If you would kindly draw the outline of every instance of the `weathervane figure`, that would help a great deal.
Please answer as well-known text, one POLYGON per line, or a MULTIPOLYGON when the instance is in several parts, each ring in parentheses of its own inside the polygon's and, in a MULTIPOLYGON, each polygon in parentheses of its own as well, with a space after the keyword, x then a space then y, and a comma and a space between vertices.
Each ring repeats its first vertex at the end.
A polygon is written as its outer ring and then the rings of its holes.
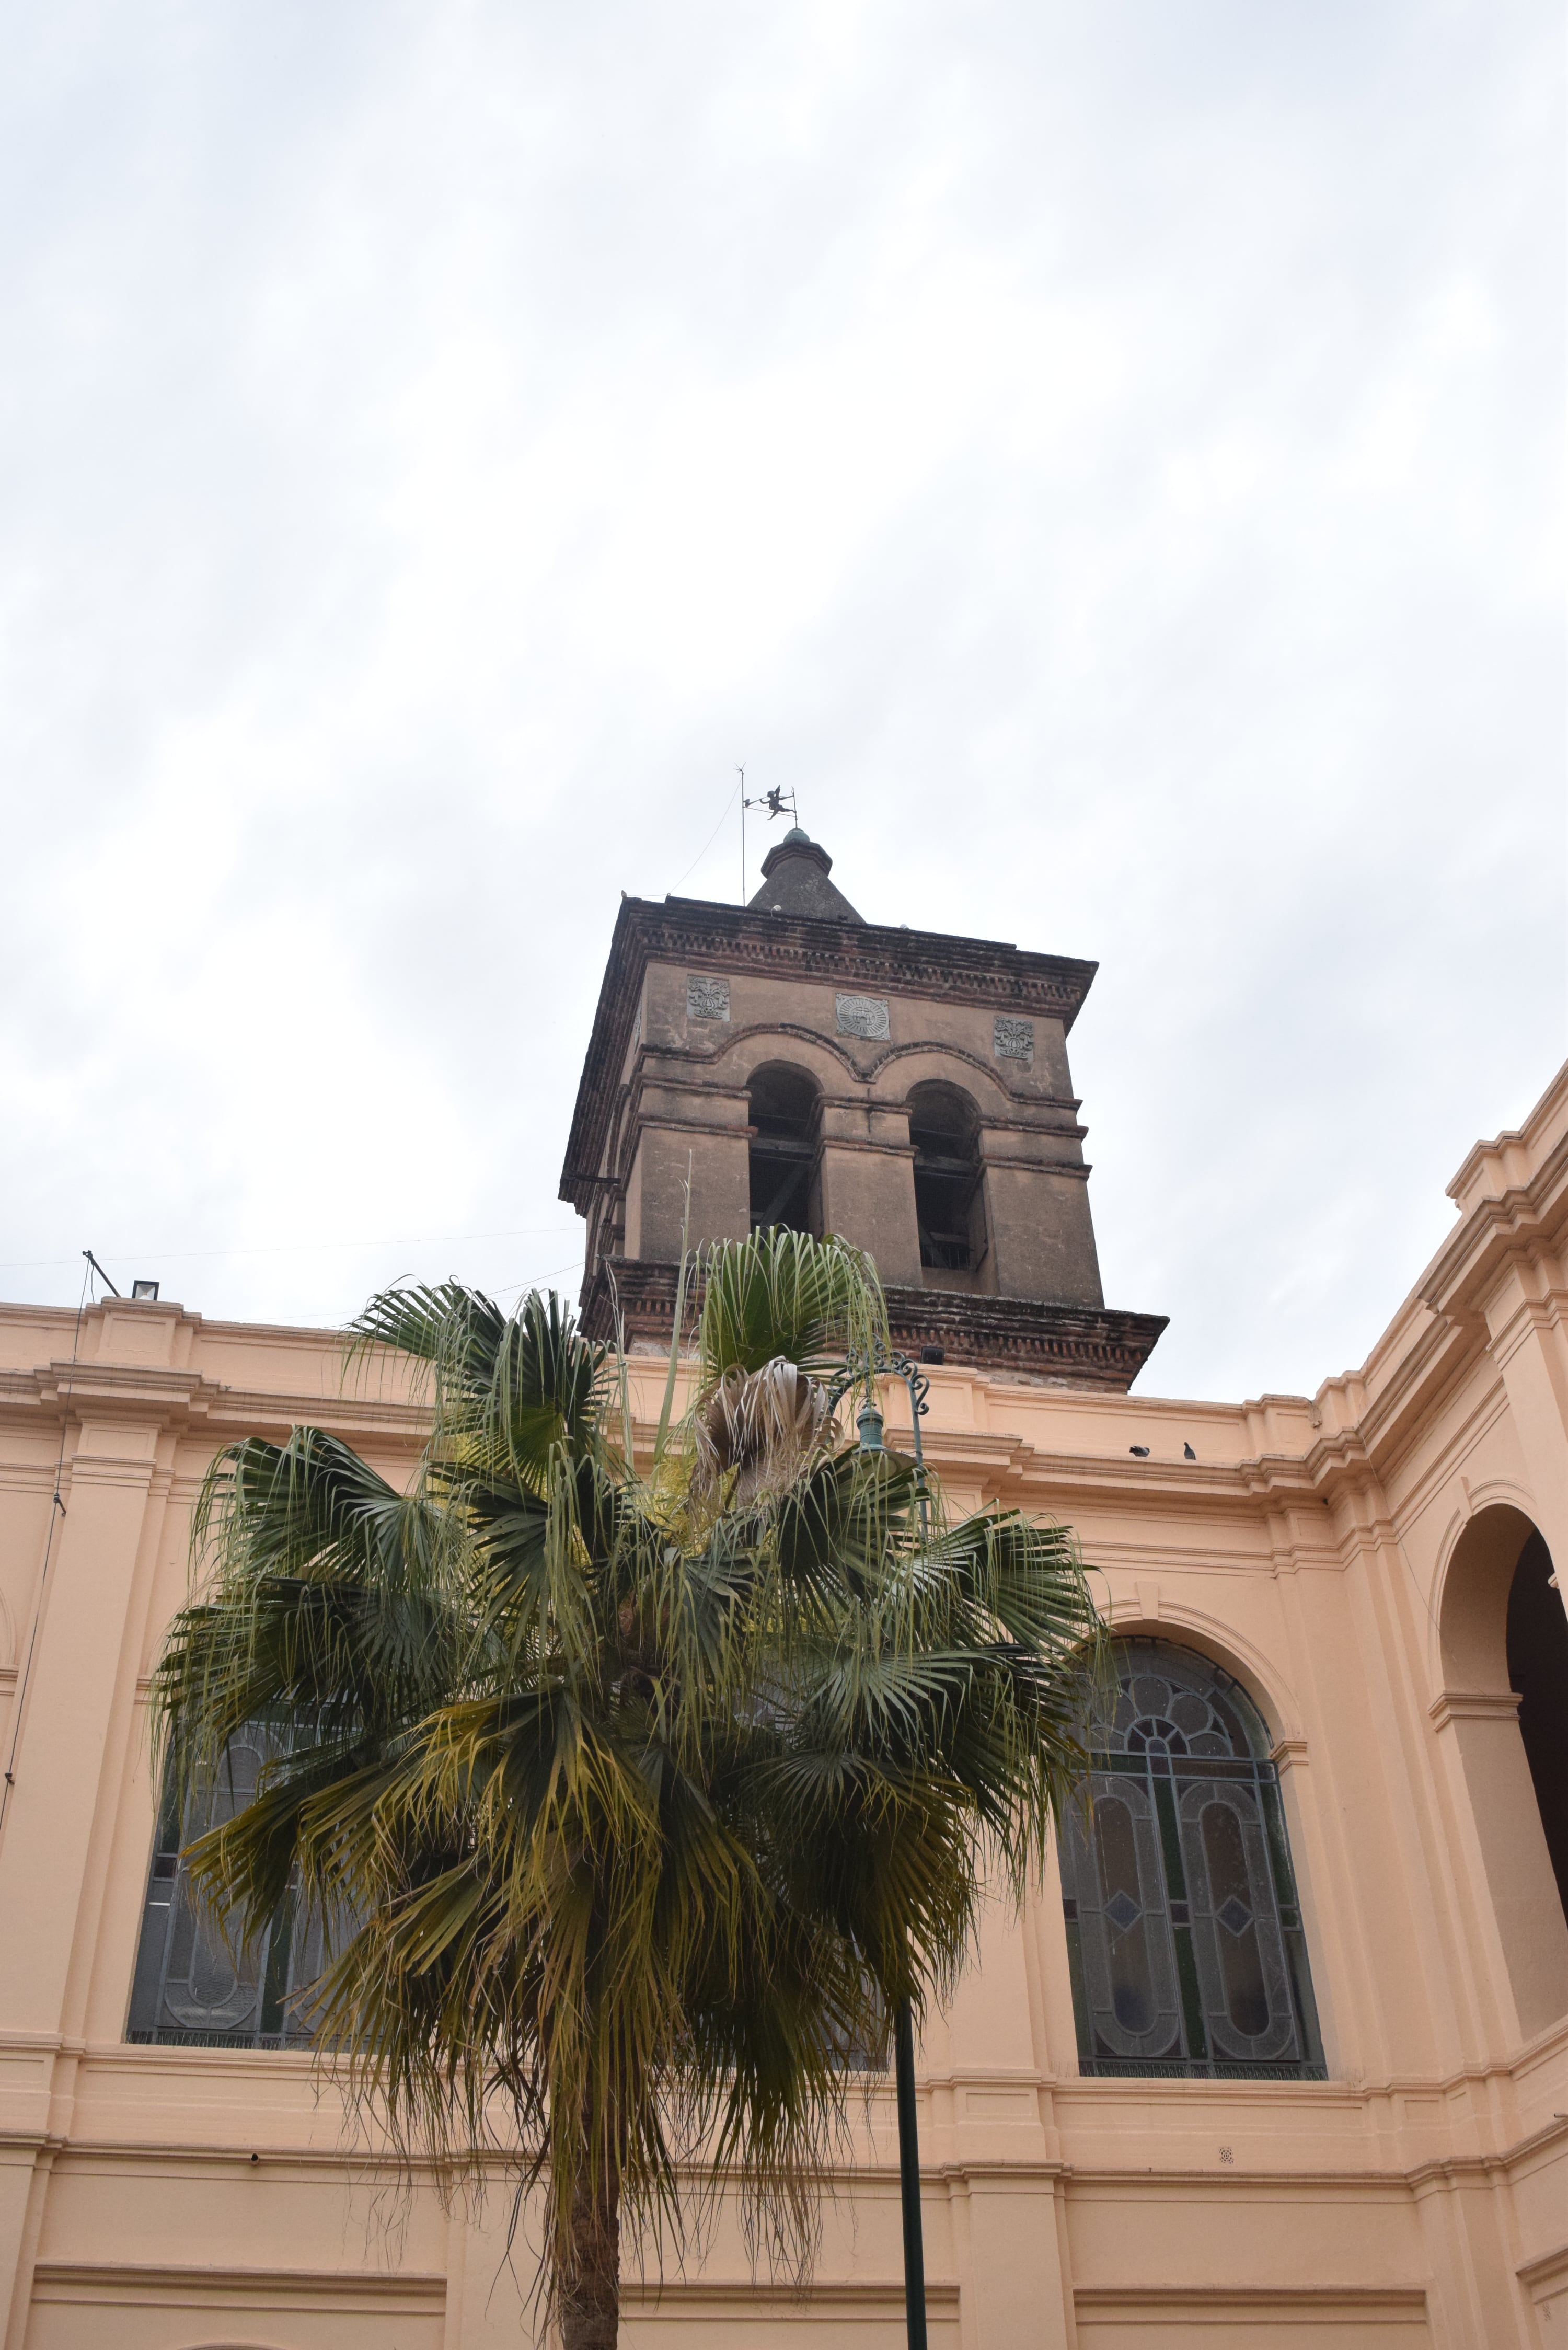
POLYGON ((794 792, 782 787, 774 787, 753 798, 746 797, 744 766, 737 768, 741 780, 742 906, 745 905, 747 899, 747 876, 745 830, 745 816, 748 808, 765 807, 770 821, 787 812, 794 822, 799 823, 794 792))

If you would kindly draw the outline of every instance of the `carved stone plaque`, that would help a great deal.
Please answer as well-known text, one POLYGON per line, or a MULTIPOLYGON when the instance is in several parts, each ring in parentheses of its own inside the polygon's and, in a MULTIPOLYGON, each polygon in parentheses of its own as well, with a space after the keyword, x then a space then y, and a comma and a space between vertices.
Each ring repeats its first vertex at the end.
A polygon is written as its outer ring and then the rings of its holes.
POLYGON ((687 1012, 690 1018, 725 1022, 731 1019, 729 982, 726 978, 698 974, 689 974, 687 983, 687 1012))
POLYGON ((836 996, 837 1033, 869 1039, 887 1039, 889 1035, 888 1005, 887 1000, 856 994, 837 993, 836 996))
POLYGON ((1032 1063, 1033 1055, 1033 1022, 1028 1019, 998 1015, 994 1020, 993 1047, 996 1057, 1032 1063))

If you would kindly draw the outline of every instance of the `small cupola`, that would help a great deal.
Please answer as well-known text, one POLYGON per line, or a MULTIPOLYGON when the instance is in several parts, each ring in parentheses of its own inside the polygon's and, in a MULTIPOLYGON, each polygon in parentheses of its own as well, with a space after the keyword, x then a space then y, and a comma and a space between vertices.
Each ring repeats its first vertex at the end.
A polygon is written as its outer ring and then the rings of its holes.
POLYGON ((763 864, 763 884, 749 902, 749 910, 775 912, 819 920, 862 923, 864 919, 829 879, 833 861, 827 851, 797 826, 791 828, 770 850, 763 864))

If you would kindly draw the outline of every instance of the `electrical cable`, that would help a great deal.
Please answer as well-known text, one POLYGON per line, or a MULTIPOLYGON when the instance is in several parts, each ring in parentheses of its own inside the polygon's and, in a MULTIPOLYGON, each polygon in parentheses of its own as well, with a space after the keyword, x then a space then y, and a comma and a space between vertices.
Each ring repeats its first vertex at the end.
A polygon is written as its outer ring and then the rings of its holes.
POLYGON ((82 1251, 88 1263, 84 1270, 82 1292, 77 1313, 69 1369, 61 1399, 61 1430, 44 1558, 37 1584, 31 1627, 24 1665, 16 1687, 9 1750, 0 1790, 0 1832, 4 1826, 10 1796, 16 1783, 15 1769, 26 1699, 34 1656, 57 1522, 67 1514, 62 1495, 63 1466, 68 1430, 68 1407, 78 1355, 80 1334, 95 1260, 90 1251, 82 1251))
POLYGON ((525 1291, 536 1288, 540 1283, 550 1280, 557 1274, 574 1270, 581 1261, 580 1257, 575 1257, 565 1263, 537 1274, 520 1284, 502 1286, 496 1293, 498 1296, 520 1295, 525 1291))
MULTIPOLYGON (((199 1251, 169 1251, 156 1248, 125 1247, 110 1251, 123 1258, 137 1257, 171 1263, 236 1257, 267 1253, 292 1254, 311 1252, 355 1252, 524 1237, 565 1236, 574 1228, 552 1226, 452 1234, 404 1236, 388 1239, 302 1242, 199 1251)), ((0 1262, 0 1270, 42 1269, 75 1261, 71 1258, 0 1262)))
POLYGON ((743 773, 742 778, 727 801, 718 823, 697 857, 689 867, 670 894, 677 895, 684 883, 701 862, 717 838, 733 806, 736 794, 743 788, 743 773))

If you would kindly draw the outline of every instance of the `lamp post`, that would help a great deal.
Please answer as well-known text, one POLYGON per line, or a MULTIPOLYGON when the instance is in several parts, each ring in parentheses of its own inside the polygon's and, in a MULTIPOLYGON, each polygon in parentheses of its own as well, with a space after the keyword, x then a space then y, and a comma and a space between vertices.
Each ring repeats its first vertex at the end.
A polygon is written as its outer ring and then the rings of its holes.
MULTIPOLYGON (((907 1995, 898 2001, 895 2014, 895 2058, 908 2350, 928 2350, 912 2007, 907 1995)), ((901 1353, 889 1353, 878 1345, 866 1355, 849 1354, 842 1379, 835 1385, 835 1399, 864 1380, 866 1400, 856 1416, 860 1451, 872 1454, 887 1451, 883 1440, 884 1419, 877 1398, 876 1380, 887 1375, 902 1378, 909 1389, 922 1541, 929 1530, 920 1421, 927 1411, 929 1382, 916 1364, 901 1353)))

